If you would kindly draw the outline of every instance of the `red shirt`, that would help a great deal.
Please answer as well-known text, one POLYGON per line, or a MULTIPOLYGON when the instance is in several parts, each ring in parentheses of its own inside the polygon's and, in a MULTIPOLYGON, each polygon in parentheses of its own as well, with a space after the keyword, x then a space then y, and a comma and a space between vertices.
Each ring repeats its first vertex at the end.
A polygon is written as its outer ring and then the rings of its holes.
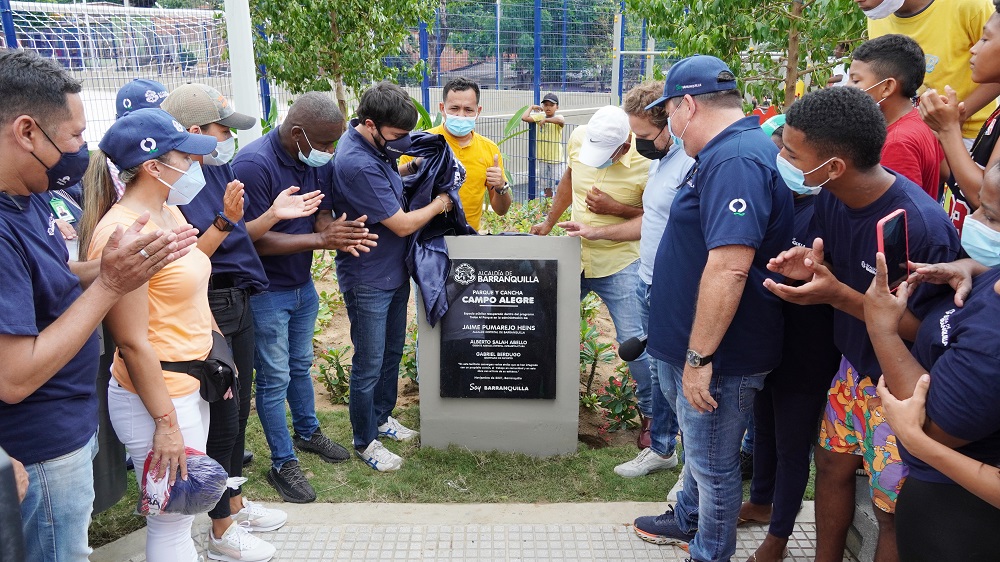
POLYGON ((940 181, 940 166, 944 156, 943 150, 930 128, 922 120, 916 108, 888 127, 886 140, 881 155, 881 164, 905 176, 918 185, 934 199, 938 199, 940 181))

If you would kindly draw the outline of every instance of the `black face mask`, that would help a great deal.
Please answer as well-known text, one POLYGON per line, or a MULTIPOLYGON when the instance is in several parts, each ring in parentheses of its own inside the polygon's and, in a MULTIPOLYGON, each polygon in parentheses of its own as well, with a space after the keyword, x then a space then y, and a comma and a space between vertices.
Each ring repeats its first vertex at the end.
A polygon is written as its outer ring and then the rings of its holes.
POLYGON ((402 156, 407 154, 412 144, 411 136, 407 134, 397 139, 391 140, 387 140, 381 132, 380 127, 376 128, 383 142, 381 149, 390 160, 397 160, 402 156))
POLYGON ((80 182, 89 164, 89 150, 86 144, 78 151, 73 153, 63 153, 42 128, 38 126, 45 137, 60 153, 60 158, 53 166, 49 167, 32 152, 33 156, 47 169, 48 190, 67 188, 80 182))
POLYGON ((667 154, 668 150, 660 150, 655 147, 655 140, 651 140, 636 138, 636 149, 639 154, 650 160, 658 160, 664 158, 667 154))

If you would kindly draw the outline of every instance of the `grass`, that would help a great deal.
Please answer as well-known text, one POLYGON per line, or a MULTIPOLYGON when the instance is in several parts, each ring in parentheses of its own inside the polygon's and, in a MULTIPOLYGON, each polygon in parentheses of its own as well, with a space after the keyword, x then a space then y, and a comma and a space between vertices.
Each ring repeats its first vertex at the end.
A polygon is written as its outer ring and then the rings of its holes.
MULTIPOLYGON (((536 458, 520 454, 501 452, 474 452, 454 446, 444 450, 421 448, 415 444, 388 442, 387 447, 405 458, 405 466, 395 473, 377 473, 356 458, 337 464, 328 464, 308 452, 299 455, 303 469, 317 493, 317 501, 329 503, 372 502, 410 503, 533 503, 623 501, 662 501, 678 477, 679 469, 656 473, 644 478, 624 479, 612 473, 614 466, 635 457, 635 446, 592 450, 581 444, 576 454, 547 458, 536 458)), ((135 477, 130 472, 128 493, 117 505, 95 517, 90 530, 91 546, 98 547, 142 527, 144 520, 133 513, 137 496, 135 477)), ((258 419, 252 415, 247 430, 247 447, 254 452, 255 460, 243 473, 249 480, 243 487, 245 497, 259 501, 280 502, 279 496, 267 483, 265 477, 270 467, 268 450, 258 419)), ((325 435, 349 448, 351 434, 347 409, 318 413, 325 435)), ((419 429, 419 409, 415 406, 396 411, 403 425, 419 429)))

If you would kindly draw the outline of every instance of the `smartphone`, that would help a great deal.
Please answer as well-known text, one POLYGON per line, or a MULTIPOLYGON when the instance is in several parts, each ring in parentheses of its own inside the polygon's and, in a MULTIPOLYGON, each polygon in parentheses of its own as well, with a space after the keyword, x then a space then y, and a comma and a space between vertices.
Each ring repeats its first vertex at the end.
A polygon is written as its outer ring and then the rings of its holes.
POLYGON ((888 283, 890 291, 894 291, 909 275, 909 263, 906 213, 904 209, 897 209, 879 221, 876 228, 877 234, 878 251, 884 254, 888 270, 888 283))

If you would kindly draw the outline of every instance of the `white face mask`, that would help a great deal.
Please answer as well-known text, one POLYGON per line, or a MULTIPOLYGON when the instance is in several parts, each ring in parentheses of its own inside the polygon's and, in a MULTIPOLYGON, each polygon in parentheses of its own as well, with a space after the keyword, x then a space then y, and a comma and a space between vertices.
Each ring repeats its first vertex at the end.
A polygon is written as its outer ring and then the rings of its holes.
POLYGON ((875 20, 885 18, 897 11, 901 8, 905 0, 883 0, 881 4, 869 10, 862 10, 867 18, 875 20))
POLYGON ((233 157, 235 153, 235 137, 231 137, 223 141, 219 141, 216 149, 214 153, 203 156, 203 161, 205 165, 220 166, 227 164, 233 157))

